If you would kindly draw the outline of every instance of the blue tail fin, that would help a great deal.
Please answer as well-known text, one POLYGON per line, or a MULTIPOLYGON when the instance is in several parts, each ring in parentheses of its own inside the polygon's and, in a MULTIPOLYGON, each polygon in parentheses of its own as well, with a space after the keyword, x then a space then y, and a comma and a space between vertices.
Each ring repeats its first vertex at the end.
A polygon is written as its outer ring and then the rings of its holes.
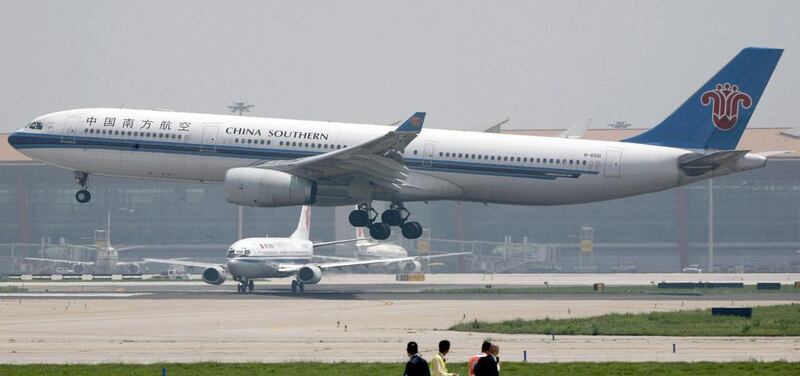
POLYGON ((622 141, 637 143, 695 149, 734 150, 738 143, 782 54, 783 49, 745 48, 678 108, 658 125, 643 133, 622 141))

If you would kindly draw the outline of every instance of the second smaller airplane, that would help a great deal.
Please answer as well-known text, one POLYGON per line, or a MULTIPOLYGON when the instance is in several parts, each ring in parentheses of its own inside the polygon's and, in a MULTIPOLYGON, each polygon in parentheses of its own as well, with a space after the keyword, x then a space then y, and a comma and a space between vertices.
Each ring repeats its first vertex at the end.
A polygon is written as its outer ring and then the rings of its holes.
POLYGON ((304 285, 320 283, 324 270, 330 269, 373 264, 403 263, 414 262, 414 257, 403 257, 369 260, 350 260, 320 263, 312 262, 314 248, 336 244, 354 242, 360 239, 353 239, 316 243, 312 243, 309 238, 311 215, 310 206, 303 206, 297 228, 288 238, 275 238, 263 237, 242 239, 232 244, 227 251, 225 262, 219 264, 173 259, 145 259, 147 262, 203 268, 202 278, 204 282, 215 285, 220 285, 230 277, 238 282, 237 291, 241 293, 254 290, 254 279, 294 277, 291 283, 292 292, 304 291, 304 285))

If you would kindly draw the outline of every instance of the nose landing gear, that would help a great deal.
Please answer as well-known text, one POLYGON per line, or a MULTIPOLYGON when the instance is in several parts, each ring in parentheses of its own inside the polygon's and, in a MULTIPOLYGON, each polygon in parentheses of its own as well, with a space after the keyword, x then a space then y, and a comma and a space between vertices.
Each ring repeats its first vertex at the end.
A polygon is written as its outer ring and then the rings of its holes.
POLYGON ((87 186, 88 174, 84 172, 77 171, 74 173, 75 181, 82 187, 77 192, 75 196, 77 202, 82 203, 88 203, 91 199, 91 193, 87 190, 87 186))
POLYGON ((422 226, 417 222, 408 220, 411 214, 404 206, 401 202, 393 202, 390 207, 381 214, 381 222, 375 222, 378 216, 376 211, 368 204, 360 204, 357 209, 352 211, 349 216, 349 221, 352 226, 357 227, 368 227, 371 237, 377 240, 385 240, 391 235, 391 226, 399 226, 404 237, 408 239, 418 239, 422 234, 422 226))

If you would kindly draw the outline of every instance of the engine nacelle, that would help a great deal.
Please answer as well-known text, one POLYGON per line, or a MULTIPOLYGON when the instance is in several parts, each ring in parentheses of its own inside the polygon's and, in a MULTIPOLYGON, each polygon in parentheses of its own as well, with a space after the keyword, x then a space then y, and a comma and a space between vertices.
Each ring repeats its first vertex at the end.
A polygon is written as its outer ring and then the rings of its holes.
POLYGON ((225 199, 231 203, 244 206, 261 207, 275 207, 305 205, 312 204, 316 201, 317 185, 315 181, 310 180, 279 171, 256 168, 244 167, 231 169, 226 172, 224 180, 224 189, 225 199))
POLYGON ((130 264, 126 266, 127 272, 131 274, 137 274, 139 273, 141 269, 139 264, 130 264))
POLYGON ((202 274, 203 281, 209 284, 216 285, 220 285, 226 281, 227 277, 227 273, 221 267, 217 266, 213 266, 205 269, 202 274))
POLYGON ((403 273, 414 273, 419 272, 422 270, 422 266, 420 262, 416 260, 411 260, 413 261, 407 261, 403 263, 402 262, 401 269, 403 273))
POLYGON ((86 268, 81 264, 74 264, 72 268, 75 273, 79 274, 83 274, 86 270, 86 268))
POLYGON ((307 265, 302 267, 298 270, 297 277, 298 281, 307 284, 315 284, 321 281, 322 275, 322 271, 319 267, 312 265, 307 265))

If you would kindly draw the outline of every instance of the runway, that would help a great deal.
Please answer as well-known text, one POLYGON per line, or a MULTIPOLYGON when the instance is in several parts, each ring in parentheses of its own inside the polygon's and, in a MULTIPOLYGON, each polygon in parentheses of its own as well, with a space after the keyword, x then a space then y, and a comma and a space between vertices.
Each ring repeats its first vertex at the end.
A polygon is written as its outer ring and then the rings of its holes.
MULTIPOLYGON (((215 300, 222 299, 292 299, 296 298, 317 299, 366 300, 576 300, 587 299, 587 294, 515 294, 511 293, 495 294, 451 293, 445 291, 454 289, 477 288, 484 289, 490 287, 495 289, 524 287, 565 286, 590 286, 594 283, 602 282, 609 286, 640 286, 653 285, 659 282, 742 282, 746 284, 754 284, 758 282, 778 282, 788 286, 800 279, 800 274, 694 274, 674 273, 652 274, 469 274, 427 274, 424 282, 397 282, 394 275, 380 274, 326 274, 320 284, 307 286, 303 296, 290 292, 289 279, 258 280, 254 293, 236 294, 236 282, 230 281, 218 286, 210 285, 197 280, 187 281, 36 281, 2 282, 0 286, 14 286, 26 289, 25 293, 0 293, 0 298, 50 298, 67 297, 80 293, 82 297, 98 299, 119 297, 143 299, 215 300)), ((701 295, 688 293, 678 294, 665 290, 656 294, 588 294, 594 300, 751 300, 773 300, 796 301, 800 296, 800 289, 787 288, 786 292, 765 294, 701 295)))
MULTIPOLYGON (((317 361, 330 362, 349 360, 391 362, 404 362, 404 344, 412 339, 419 342, 424 356, 431 356, 440 339, 449 339, 453 344, 449 362, 461 362, 474 353, 486 337, 501 345, 502 359, 521 362, 523 351, 527 351, 529 361, 680 361, 779 360, 800 361, 800 337, 728 337, 560 336, 491 334, 448 331, 447 327, 464 320, 485 320, 582 317, 614 312, 641 312, 683 310, 719 306, 757 306, 800 302, 800 293, 729 296, 644 296, 588 294, 468 294, 426 293, 426 289, 451 287, 460 278, 470 280, 471 276, 447 276, 447 283, 432 276, 424 283, 400 283, 388 277, 333 275, 323 284, 309 287, 305 294, 290 294, 285 279, 259 283, 255 294, 236 294, 234 285, 211 286, 198 282, 25 282, 26 293, 0 295, 0 363, 87 363, 118 362, 146 363, 210 361, 245 362, 317 361), (381 278, 385 283, 364 283, 371 278, 381 278)), ((516 276, 516 280, 536 280, 540 276, 516 276)))

